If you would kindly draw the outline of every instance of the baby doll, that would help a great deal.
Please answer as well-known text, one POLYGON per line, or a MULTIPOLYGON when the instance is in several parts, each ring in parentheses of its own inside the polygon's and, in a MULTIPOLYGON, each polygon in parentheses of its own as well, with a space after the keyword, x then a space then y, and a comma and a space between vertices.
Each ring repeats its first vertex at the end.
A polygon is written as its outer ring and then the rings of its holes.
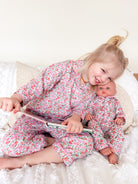
POLYGON ((125 116, 119 102, 114 95, 116 94, 116 87, 115 82, 112 81, 105 85, 100 85, 96 87, 96 92, 94 98, 95 99, 91 102, 86 114, 85 119, 87 121, 89 120, 88 124, 89 128, 93 128, 93 132, 92 134, 94 141, 94 146, 96 150, 100 151, 101 155, 108 156, 109 163, 114 164, 118 163, 118 157, 121 151, 122 145, 123 145, 124 137, 121 125, 125 124, 125 116))

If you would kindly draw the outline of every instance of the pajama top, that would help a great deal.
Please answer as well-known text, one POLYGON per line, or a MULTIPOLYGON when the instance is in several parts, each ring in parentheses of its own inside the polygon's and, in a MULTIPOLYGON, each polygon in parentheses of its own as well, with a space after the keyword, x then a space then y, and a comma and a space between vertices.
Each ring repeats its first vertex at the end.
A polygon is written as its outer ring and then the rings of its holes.
MULTIPOLYGON (((38 78, 33 80, 19 89, 16 93, 21 95, 23 101, 23 105, 27 105, 27 109, 32 112, 42 116, 48 121, 53 122, 60 123, 75 113, 79 114, 79 113, 82 108, 81 104, 91 98, 93 95, 90 90, 90 84, 81 84, 81 74, 77 70, 84 65, 84 61, 71 61, 69 60, 61 63, 54 64, 45 69, 42 73, 38 78)), ((83 132, 79 134, 75 134, 69 133, 64 130, 60 127, 56 128, 52 126, 46 127, 44 123, 38 121, 26 116, 23 116, 18 119, 14 125, 6 134, 3 139, 1 147, 3 152, 7 155, 14 157, 33 153, 39 151, 43 149, 48 146, 47 139, 45 133, 49 132, 51 136, 55 138, 55 142, 52 146, 63 161, 68 167, 73 161, 79 158, 82 158, 92 153, 93 147, 93 141, 91 136, 89 133, 83 132)))
POLYGON ((82 61, 71 61, 69 60, 64 62, 54 64, 45 69, 42 73, 39 78, 35 79, 34 79, 26 85, 19 89, 16 93, 20 94, 23 100, 23 104, 26 105, 27 103, 27 109, 28 109, 37 114, 45 117, 45 119, 50 121, 53 122, 61 122, 69 117, 74 113, 78 113, 81 108, 80 102, 85 101, 93 96, 91 92, 90 91, 90 85, 89 83, 85 84, 80 84, 81 76, 77 71, 79 68, 83 66, 84 62, 82 61))
POLYGON ((95 119, 100 122, 101 127, 103 127, 103 131, 106 132, 111 125, 112 127, 113 120, 120 117, 124 118, 124 120, 123 124, 125 124, 125 115, 118 99, 114 96, 110 96, 106 97, 98 96, 96 94, 94 95, 93 96, 93 100, 92 100, 88 109, 89 113, 93 114, 95 119))

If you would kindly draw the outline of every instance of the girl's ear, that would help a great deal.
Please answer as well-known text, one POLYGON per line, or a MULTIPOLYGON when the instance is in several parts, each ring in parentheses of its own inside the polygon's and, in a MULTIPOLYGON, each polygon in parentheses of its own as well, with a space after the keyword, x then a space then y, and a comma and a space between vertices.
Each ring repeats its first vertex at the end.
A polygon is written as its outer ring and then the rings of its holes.
POLYGON ((127 68, 129 62, 127 57, 126 59, 125 57, 126 63, 125 64, 125 68, 127 68))

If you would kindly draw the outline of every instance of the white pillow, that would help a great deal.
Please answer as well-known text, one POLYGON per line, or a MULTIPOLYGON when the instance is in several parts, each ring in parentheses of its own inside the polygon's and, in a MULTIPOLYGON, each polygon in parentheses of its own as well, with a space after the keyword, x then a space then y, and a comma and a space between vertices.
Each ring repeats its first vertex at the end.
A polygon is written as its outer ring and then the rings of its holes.
MULTIPOLYGON (((16 82, 17 86, 16 84, 17 88, 16 86, 17 89, 16 90, 20 88, 22 86, 26 84, 32 79, 37 77, 37 75, 38 77, 41 71, 36 67, 34 67, 30 65, 25 64, 20 62, 16 62, 16 82)), ((15 114, 11 113, 8 123, 5 127, 4 125, 4 129, 8 129, 14 124, 18 117, 18 114, 15 114)))
MULTIPOLYGON (((12 95, 15 90, 16 92, 16 63, 10 63, 4 62, 0 62, 0 97, 10 97, 12 95)), ((7 122, 9 118, 10 114, 9 112, 5 112, 0 109, 0 128, 2 128, 7 122)))
POLYGON ((118 99, 125 114, 126 122, 126 124, 122 127, 124 132, 127 133, 129 133, 131 129, 135 126, 136 126, 136 123, 134 119, 134 110, 132 102, 129 96, 125 90, 119 85, 117 83, 116 87, 117 91, 116 98, 118 98, 118 99))
POLYGON ((35 78, 40 74, 40 70, 35 67, 27 65, 28 64, 24 64, 20 62, 16 62, 16 69, 17 67, 16 73, 17 79, 16 77, 17 89, 29 82, 31 79, 35 78))
POLYGON ((126 91, 130 97, 134 107, 134 111, 138 111, 138 82, 133 75, 133 73, 127 69, 124 72, 115 82, 121 86, 126 91))

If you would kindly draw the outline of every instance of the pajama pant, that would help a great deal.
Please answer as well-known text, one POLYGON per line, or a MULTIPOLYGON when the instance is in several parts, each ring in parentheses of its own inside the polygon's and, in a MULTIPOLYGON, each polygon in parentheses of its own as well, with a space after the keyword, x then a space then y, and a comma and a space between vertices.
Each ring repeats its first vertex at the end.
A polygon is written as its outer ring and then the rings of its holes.
POLYGON ((3 139, 2 144, 2 150, 6 155, 11 156, 16 156, 14 157, 30 154, 39 151, 43 149, 47 146, 47 139, 45 135, 46 132, 50 133, 51 136, 55 138, 55 143, 52 145, 55 150, 61 158, 65 164, 65 165, 69 166, 73 161, 79 158, 82 158, 92 153, 93 147, 93 141, 91 135, 88 133, 74 134, 68 133, 64 130, 60 128, 55 128, 51 126, 47 127, 46 127, 44 123, 38 121, 30 118, 23 115, 23 116, 19 118, 13 126, 6 134, 3 139))
POLYGON ((113 149, 115 154, 119 156, 120 153, 123 145, 124 139, 124 133, 123 135, 122 127, 114 122, 104 122, 104 119, 100 124, 100 121, 95 120, 88 122, 89 129, 90 127, 93 131, 92 133, 94 144, 94 148, 98 151, 107 147, 109 147, 113 149))

